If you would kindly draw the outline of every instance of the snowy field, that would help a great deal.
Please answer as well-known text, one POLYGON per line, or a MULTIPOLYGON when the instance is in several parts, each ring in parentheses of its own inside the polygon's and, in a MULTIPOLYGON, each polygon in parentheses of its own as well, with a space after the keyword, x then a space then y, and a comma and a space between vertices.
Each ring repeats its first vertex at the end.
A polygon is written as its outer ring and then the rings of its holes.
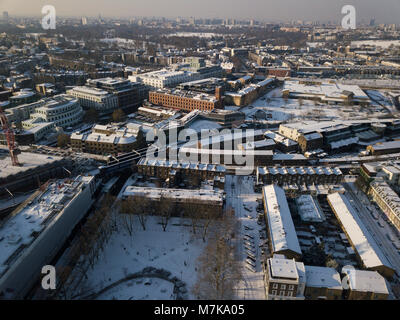
MULTIPOLYGON (((360 107, 356 106, 329 105, 317 103, 311 100, 289 99, 283 100, 281 90, 282 89, 278 88, 273 90, 266 95, 253 102, 250 106, 245 107, 240 110, 246 114, 246 120, 254 120, 257 116, 257 111, 262 111, 266 114, 266 119, 259 119, 257 120, 284 121, 293 120, 293 121, 318 119, 323 120, 330 120, 352 118, 364 118, 371 115, 371 113, 377 111, 373 108, 360 111, 360 107)), ((384 113, 378 112, 374 115, 376 116, 384 113)), ((227 107, 226 109, 235 110, 231 107, 227 107)))
POLYGON ((365 40, 361 41, 352 41, 351 44, 352 46, 356 46, 358 47, 364 45, 369 45, 384 48, 382 49, 386 49, 390 47, 391 45, 396 46, 400 46, 400 40, 365 40))
MULTIPOLYGON (((84 286, 97 292, 109 285, 133 273, 141 271, 146 267, 152 267, 165 269, 187 284, 190 299, 194 298, 190 292, 192 287, 196 280, 196 261, 205 246, 202 239, 195 239, 191 232, 190 221, 177 218, 171 220, 165 233, 159 223, 159 217, 149 217, 145 232, 137 220, 132 237, 121 227, 111 237, 94 268, 89 271, 87 280, 84 286), (179 225, 182 221, 184 226, 179 225)), ((172 293, 173 285, 167 281, 151 277, 151 283, 145 284, 145 280, 138 279, 125 282, 102 294, 98 299, 116 299, 120 300, 133 299, 144 299, 148 300, 165 299, 173 299, 172 293)))

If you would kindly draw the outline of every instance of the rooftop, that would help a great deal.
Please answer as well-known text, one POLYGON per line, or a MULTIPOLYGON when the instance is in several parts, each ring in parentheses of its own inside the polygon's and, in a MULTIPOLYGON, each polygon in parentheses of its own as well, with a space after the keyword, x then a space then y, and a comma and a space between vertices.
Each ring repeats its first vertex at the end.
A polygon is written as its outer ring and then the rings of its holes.
POLYGON ((266 208, 266 213, 272 242, 273 252, 277 252, 285 250, 290 250, 300 255, 302 254, 296 233, 284 190, 276 185, 268 185, 263 188, 263 195, 266 208))
POLYGON ((315 266, 309 266, 305 265, 306 277, 306 287, 317 287, 335 289, 342 290, 342 287, 340 275, 335 269, 331 268, 315 266))
POLYGON ((381 266, 385 266, 389 268, 393 268, 381 250, 373 237, 358 216, 355 208, 350 203, 345 195, 338 193, 328 194, 328 200, 330 204, 341 223, 362 260, 366 268, 373 268, 381 266))

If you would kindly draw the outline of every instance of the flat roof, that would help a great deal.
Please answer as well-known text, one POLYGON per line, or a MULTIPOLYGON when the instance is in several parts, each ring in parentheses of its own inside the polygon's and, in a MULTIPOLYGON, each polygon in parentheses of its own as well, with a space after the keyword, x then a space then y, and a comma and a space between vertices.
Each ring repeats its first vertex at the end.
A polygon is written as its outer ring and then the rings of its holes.
POLYGON ((148 198, 155 199, 159 200, 161 197, 170 198, 177 200, 185 200, 189 199, 210 202, 218 203, 222 205, 224 192, 219 190, 199 189, 195 190, 187 189, 179 189, 159 188, 145 187, 127 186, 123 193, 123 197, 134 196, 143 196, 148 198))
POLYGON ((326 267, 313 266, 309 266, 305 265, 306 277, 306 286, 309 287, 327 288, 334 289, 342 290, 342 287, 340 275, 335 269, 326 267))
POLYGON ((294 259, 293 259, 292 259, 270 258, 269 261, 270 269, 272 277, 277 278, 281 278, 297 280, 299 277, 297 270, 296 263, 294 259))
POLYGON ((11 160, 7 149, 7 153, 0 153, 0 178, 4 178, 8 176, 13 175, 33 169, 40 166, 56 162, 64 159, 61 157, 50 155, 46 155, 35 153, 23 152, 18 155, 18 159, 21 165, 22 166, 12 166, 11 160))
POLYGON ((384 277, 379 274, 379 273, 375 271, 361 270, 350 269, 344 268, 344 273, 348 274, 348 283, 351 289, 356 291, 367 292, 372 292, 376 293, 389 294, 387 283, 384 277))
POLYGON ((80 184, 90 182, 93 177, 87 177, 79 176, 74 180, 66 179, 62 179, 52 183, 48 187, 44 192, 37 195, 30 204, 20 210, 16 215, 8 219, 0 228, 0 277, 8 268, 36 239, 39 233, 45 230, 54 217, 66 207, 74 196, 81 191, 80 184))

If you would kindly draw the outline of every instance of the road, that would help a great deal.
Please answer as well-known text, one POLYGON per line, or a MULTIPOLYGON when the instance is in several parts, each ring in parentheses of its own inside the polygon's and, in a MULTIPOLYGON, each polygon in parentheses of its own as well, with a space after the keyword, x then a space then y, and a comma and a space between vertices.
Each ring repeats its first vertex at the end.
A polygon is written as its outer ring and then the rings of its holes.
MULTIPOLYGON (((391 242, 386 236, 386 228, 382 228, 379 226, 377 221, 373 218, 360 199, 364 198, 364 203, 366 203, 365 201, 369 201, 365 194, 357 190, 355 185, 351 181, 344 184, 347 193, 347 197, 354 201, 351 201, 352 205, 358 209, 359 216, 365 226, 371 230, 370 232, 378 244, 382 244, 380 247, 382 251, 391 264, 398 274, 400 274, 400 256, 397 251, 393 246, 391 242), (354 192, 358 192, 357 194, 354 192)), ((380 218, 382 225, 387 223, 380 218)))
POLYGON ((261 300, 265 299, 265 291, 259 246, 260 240, 258 231, 261 227, 257 225, 257 214, 256 210, 257 204, 257 199, 260 195, 254 193, 254 177, 248 176, 232 176, 228 175, 226 178, 226 206, 231 207, 235 210, 235 214, 239 222, 239 235, 237 243, 237 250, 236 254, 243 263, 243 288, 241 284, 237 290, 239 299, 261 300), (252 272, 245 267, 247 255, 244 245, 244 234, 251 234, 254 238, 254 242, 256 261, 256 272, 252 272), (246 230, 245 226, 249 227, 253 230, 246 230))

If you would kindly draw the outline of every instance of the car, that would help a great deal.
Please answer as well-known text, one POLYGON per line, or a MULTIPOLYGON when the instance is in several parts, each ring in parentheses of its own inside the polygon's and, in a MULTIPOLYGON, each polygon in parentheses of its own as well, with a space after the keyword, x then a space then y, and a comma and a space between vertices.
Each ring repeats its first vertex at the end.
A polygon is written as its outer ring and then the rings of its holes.
POLYGON ((246 259, 246 263, 251 266, 255 268, 256 268, 256 264, 251 260, 250 259, 246 259))
POLYGON ((247 240, 244 241, 245 245, 247 245, 251 247, 254 247, 254 243, 251 242, 247 240))
POLYGON ((246 264, 246 268, 254 273, 257 271, 250 265, 246 264))

